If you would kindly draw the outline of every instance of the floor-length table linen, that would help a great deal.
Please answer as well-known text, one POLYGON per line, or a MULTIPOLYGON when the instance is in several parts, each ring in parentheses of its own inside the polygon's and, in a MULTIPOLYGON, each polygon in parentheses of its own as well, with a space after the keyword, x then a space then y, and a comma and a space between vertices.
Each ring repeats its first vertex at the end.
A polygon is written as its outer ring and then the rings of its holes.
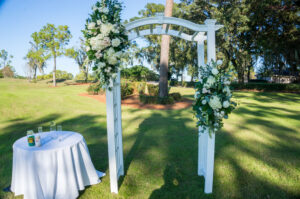
POLYGON ((89 185, 93 185, 102 181, 98 178, 105 175, 104 173, 100 172, 95 169, 91 160, 87 146, 83 136, 78 133, 67 131, 63 131, 59 132, 53 132, 41 133, 42 147, 29 147, 27 142, 26 137, 21 138, 14 143, 13 148, 13 168, 11 190, 17 195, 24 195, 24 199, 72 199, 77 198, 79 194, 79 190, 84 190, 85 186, 89 185), (55 134, 59 137, 55 139, 55 134))

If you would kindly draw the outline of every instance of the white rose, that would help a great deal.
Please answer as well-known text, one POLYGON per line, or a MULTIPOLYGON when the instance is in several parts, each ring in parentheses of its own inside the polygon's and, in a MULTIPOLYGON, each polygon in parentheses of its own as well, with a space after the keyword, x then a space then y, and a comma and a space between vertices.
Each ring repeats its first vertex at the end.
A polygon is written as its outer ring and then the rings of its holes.
POLYGON ((108 62, 110 65, 114 65, 117 64, 118 61, 116 57, 115 56, 111 56, 109 57, 108 58, 108 62))
POLYGON ((121 42, 120 39, 116 38, 112 40, 112 46, 117 47, 119 46, 121 42))
POLYGON ((94 29, 96 25, 96 23, 94 22, 92 22, 88 24, 88 29, 94 29))
POLYGON ((115 56, 119 58, 123 55, 123 52, 121 51, 119 51, 115 53, 115 56))
POLYGON ((111 46, 107 52, 107 55, 110 57, 115 56, 115 52, 113 48, 111 46))
POLYGON ((223 103, 223 107, 226 108, 228 108, 230 104, 229 103, 228 101, 224 101, 223 103))
POLYGON ((213 76, 209 76, 206 83, 206 87, 209 88, 215 83, 215 78, 213 76))
POLYGON ((102 21, 101 23, 101 20, 97 20, 97 25, 101 25, 102 21))
POLYGON ((202 100, 202 104, 204 105, 208 102, 206 100, 202 100))
POLYGON ((222 108, 222 105, 220 100, 218 96, 212 96, 210 99, 209 104, 211 108, 215 110, 215 109, 219 109, 222 108))
POLYGON ((208 91, 205 87, 202 89, 202 93, 208 93, 208 91))
POLYGON ((103 62, 99 62, 98 65, 101 69, 102 68, 106 66, 107 65, 103 62))
POLYGON ((215 75, 216 75, 220 72, 215 68, 212 69, 212 74, 215 75))
POLYGON ((100 52, 102 51, 97 51, 95 55, 97 58, 98 59, 99 59, 104 55, 100 52))
POLYGON ((96 11, 98 9, 97 6, 93 6, 92 9, 94 11, 96 11))
POLYGON ((100 8, 99 7, 99 12, 101 12, 105 14, 108 14, 109 10, 108 8, 104 7, 100 8))
POLYGON ((117 74, 115 72, 113 75, 112 73, 112 77, 114 80, 117 76, 117 74))

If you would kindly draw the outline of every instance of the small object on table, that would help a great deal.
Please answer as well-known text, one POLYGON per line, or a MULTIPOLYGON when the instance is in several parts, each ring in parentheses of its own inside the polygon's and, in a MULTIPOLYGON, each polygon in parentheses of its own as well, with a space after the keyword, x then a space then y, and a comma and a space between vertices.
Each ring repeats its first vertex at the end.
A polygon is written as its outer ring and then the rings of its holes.
POLYGON ((57 125, 57 131, 62 131, 62 125, 57 125))
POLYGON ((35 146, 35 139, 34 132, 32 130, 28 130, 27 133, 27 137, 28 145, 31 146, 35 146))
POLYGON ((36 136, 35 134, 35 146, 40 147, 41 145, 41 137, 38 133, 36 136))
POLYGON ((43 131, 42 127, 40 127, 42 126, 38 127, 38 133, 42 133, 43 131))

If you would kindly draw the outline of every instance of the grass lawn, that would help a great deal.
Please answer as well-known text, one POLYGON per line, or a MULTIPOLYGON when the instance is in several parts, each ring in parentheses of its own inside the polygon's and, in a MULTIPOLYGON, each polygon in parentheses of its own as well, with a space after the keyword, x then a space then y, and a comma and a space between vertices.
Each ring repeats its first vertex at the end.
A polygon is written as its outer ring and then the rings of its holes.
MULTIPOLYGON (((234 96, 239 106, 225 123, 225 127, 216 137, 216 147, 213 195, 204 195, 204 178, 197 176, 197 131, 191 108, 180 110, 140 110, 122 106, 124 155, 125 171, 126 175, 119 180, 119 195, 111 194, 109 186, 109 176, 104 177, 102 183, 87 188, 81 193, 80 198, 92 199, 105 198, 129 198, 144 199, 168 198, 172 199, 215 198, 271 199, 300 198, 300 94, 274 93, 236 92, 234 96)), ((1 190, 10 184, 12 169, 12 144, 19 138, 26 135, 26 130, 32 129, 36 131, 39 125, 48 130, 51 121, 62 124, 64 129, 79 132, 85 137, 93 161, 96 168, 109 174, 106 129, 106 105, 95 100, 77 95, 85 91, 87 86, 62 86, 55 89, 45 84, 33 84, 23 80, 8 80, 0 79, 0 186, 1 190)), ((193 98, 194 89, 180 88, 171 88, 171 92, 180 91, 185 97, 193 98)), ((0 191, 0 198, 13 198, 13 194, 0 191)))

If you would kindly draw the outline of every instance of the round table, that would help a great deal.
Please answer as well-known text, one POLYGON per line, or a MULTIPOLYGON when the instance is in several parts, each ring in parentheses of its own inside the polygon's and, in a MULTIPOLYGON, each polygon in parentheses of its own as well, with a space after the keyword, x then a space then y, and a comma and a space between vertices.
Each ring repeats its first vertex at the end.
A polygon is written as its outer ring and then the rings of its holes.
POLYGON ((41 147, 32 147, 28 146, 27 137, 19 138, 13 145, 13 167, 11 189, 16 195, 24 195, 24 199, 73 199, 79 196, 79 190, 84 190, 84 187, 88 185, 93 185, 102 181, 98 178, 105 175, 105 174, 96 170, 93 166, 86 143, 82 135, 78 133, 67 131, 58 131, 54 132, 49 132, 41 133, 41 147), (55 138, 54 134, 58 135, 58 138, 55 138))

